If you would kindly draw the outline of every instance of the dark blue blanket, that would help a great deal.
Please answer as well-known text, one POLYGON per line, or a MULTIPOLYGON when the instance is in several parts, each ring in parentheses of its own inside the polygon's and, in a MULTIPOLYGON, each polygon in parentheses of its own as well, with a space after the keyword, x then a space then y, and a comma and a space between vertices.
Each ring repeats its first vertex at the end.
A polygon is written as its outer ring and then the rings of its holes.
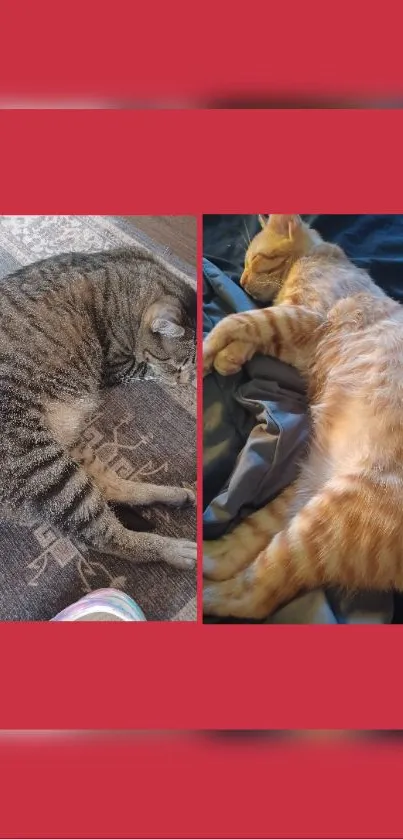
MULTIPOLYGON (((293 480, 297 473, 299 459, 303 457, 309 434, 305 395, 301 379, 296 371, 275 359, 257 356, 236 376, 224 378, 214 373, 204 380, 204 535, 206 539, 216 538, 231 528, 249 513, 265 504, 293 480)), ((204 216, 204 334, 208 333, 216 322, 228 314, 253 308, 257 305, 239 286, 247 243, 259 229, 258 216, 204 216)), ((319 215, 304 217, 320 232, 324 239, 340 244, 354 262, 367 269, 378 284, 399 301, 403 300, 403 215, 319 215)), ((393 597, 383 594, 350 598, 334 592, 312 592, 280 610, 270 621, 300 623, 391 622, 393 614, 393 597)))

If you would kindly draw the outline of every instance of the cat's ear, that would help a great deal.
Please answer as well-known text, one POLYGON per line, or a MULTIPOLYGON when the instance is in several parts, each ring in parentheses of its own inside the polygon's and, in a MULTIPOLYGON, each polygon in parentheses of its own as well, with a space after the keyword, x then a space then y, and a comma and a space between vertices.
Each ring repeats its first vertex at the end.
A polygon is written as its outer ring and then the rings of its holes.
POLYGON ((268 222, 268 218, 263 215, 259 214, 258 217, 259 222, 263 230, 267 226, 268 222))
POLYGON ((166 318, 160 317, 156 317, 151 323, 151 331, 154 333, 158 333, 164 337, 179 338, 183 336, 185 331, 184 327, 177 323, 166 318))
POLYGON ((302 223, 301 215, 295 215, 271 214, 268 223, 271 228, 279 235, 290 240, 294 238, 302 223))
POLYGON ((185 330, 181 322, 181 309, 177 301, 173 299, 167 298, 154 303, 150 306, 145 315, 145 317, 151 331, 164 337, 173 338, 179 338, 184 335, 185 330))

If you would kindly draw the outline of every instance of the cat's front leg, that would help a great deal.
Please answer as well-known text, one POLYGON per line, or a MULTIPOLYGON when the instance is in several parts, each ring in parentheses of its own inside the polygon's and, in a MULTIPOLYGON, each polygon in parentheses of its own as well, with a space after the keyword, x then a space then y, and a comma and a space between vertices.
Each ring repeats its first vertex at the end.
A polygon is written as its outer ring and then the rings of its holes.
POLYGON ((125 499, 121 503, 143 506, 148 506, 155 503, 177 508, 181 508, 195 505, 196 499, 195 494, 190 488, 171 486, 148 484, 125 481, 124 493, 125 499))
POLYGON ((259 353, 274 356, 304 372, 312 356, 312 349, 316 341, 318 328, 323 324, 323 316, 302 306, 279 305, 269 308, 256 310, 228 316, 215 326, 203 343, 203 374, 206 375, 214 369, 222 375, 230 375, 239 371, 245 362, 251 359, 254 354, 259 353))
POLYGON ((159 503, 173 507, 183 507, 195 504, 195 495, 191 489, 180 487, 151 484, 140 482, 135 482, 122 478, 101 461, 90 447, 84 444, 75 447, 71 452, 73 459, 82 466, 98 487, 107 501, 134 506, 148 506, 159 503))

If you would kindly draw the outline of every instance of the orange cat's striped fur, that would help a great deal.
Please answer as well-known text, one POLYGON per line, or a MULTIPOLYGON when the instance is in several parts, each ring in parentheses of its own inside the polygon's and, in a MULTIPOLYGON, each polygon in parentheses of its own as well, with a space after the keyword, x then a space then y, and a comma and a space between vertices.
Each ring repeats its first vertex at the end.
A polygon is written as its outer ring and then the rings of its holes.
POLYGON ((224 375, 233 374, 256 352, 274 356, 297 367, 306 378, 313 420, 313 432, 310 450, 296 483, 263 509, 249 517, 230 534, 204 545, 204 614, 262 619, 302 591, 331 585, 352 589, 403 589, 403 307, 389 298, 374 284, 367 273, 353 265, 339 247, 325 243, 296 216, 272 215, 248 248, 241 284, 257 301, 274 301, 274 306, 227 317, 214 328, 204 343, 204 373, 214 368, 224 375))

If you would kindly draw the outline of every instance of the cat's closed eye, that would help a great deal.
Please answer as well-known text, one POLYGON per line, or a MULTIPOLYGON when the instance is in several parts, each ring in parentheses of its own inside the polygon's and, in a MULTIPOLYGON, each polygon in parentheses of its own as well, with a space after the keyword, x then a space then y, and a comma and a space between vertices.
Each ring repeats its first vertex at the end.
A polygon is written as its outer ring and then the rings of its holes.
POLYGON ((269 274, 273 273, 279 269, 284 265, 284 256, 274 255, 258 254, 252 261, 252 266, 254 273, 258 274, 263 273, 269 274))

